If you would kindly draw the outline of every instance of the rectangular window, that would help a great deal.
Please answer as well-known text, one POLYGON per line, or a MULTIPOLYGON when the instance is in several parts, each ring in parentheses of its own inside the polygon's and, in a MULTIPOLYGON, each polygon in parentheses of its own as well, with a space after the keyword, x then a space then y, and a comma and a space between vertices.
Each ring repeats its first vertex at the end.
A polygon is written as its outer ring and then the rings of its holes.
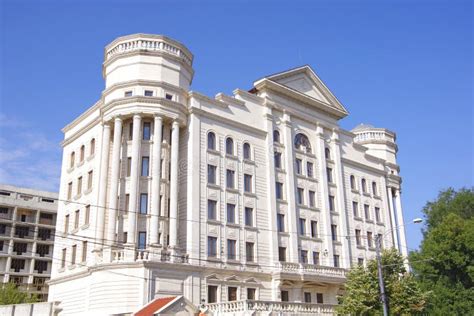
POLYGON ((302 160, 300 159, 296 159, 295 163, 296 167, 296 173, 299 175, 303 174, 302 173, 302 160))
POLYGON ((283 183, 279 182, 276 182, 276 199, 278 199, 282 200, 283 198, 283 183))
POLYGON ((300 218, 299 221, 299 225, 300 235, 304 236, 306 233, 306 220, 302 218, 300 218))
POLYGON ((327 177, 328 183, 333 183, 332 168, 328 168, 326 169, 327 171, 327 177))
POLYGON ((86 262, 87 258, 87 241, 83 241, 82 244, 82 254, 81 258, 82 260, 80 261, 85 262, 86 262))
POLYGON ((77 245, 73 245, 72 248, 71 264, 75 264, 76 262, 76 261, 77 245))
POLYGON ((153 91, 151 90, 145 90, 144 92, 144 96, 153 96, 153 91))
POLYGON ((172 100, 173 99, 173 95, 167 93, 165 96, 166 99, 168 100, 172 100))
POLYGON ((227 169, 226 174, 226 180, 227 188, 233 189, 234 187, 235 189, 235 171, 233 170, 227 169))
POLYGON ((237 287, 228 287, 228 301, 236 301, 237 299, 237 287))
POLYGON ((362 245, 361 236, 361 231, 358 229, 356 229, 355 232, 356 244, 357 246, 361 246, 362 245))
POLYGON ((281 169, 282 167, 282 162, 281 158, 282 154, 279 152, 275 152, 274 154, 274 158, 275 168, 281 169))
POLYGON ((208 165, 208 183, 211 184, 216 184, 216 166, 212 165, 208 165))
POLYGON ((65 248, 62 249, 61 264, 61 268, 64 268, 66 264, 66 261, 67 249, 65 248))
POLYGON ((357 218, 359 214, 358 209, 358 202, 353 201, 352 203, 353 213, 354 217, 357 218))
POLYGON ((339 255, 334 255, 334 267, 339 267, 340 265, 339 259, 339 255))
POLYGON ((208 257, 216 257, 217 255, 217 238, 215 237, 210 237, 209 235, 208 240, 208 257))
POLYGON ((68 184, 67 199, 70 200, 72 199, 72 189, 73 183, 71 182, 69 183, 68 184))
POLYGON ((317 238, 318 236, 317 225, 317 221, 313 221, 312 219, 311 224, 311 237, 313 238, 317 238))
POLYGON ((216 220, 216 208, 217 202, 213 200, 208 200, 208 219, 212 220, 216 220))
POLYGON ((329 210, 334 212, 335 210, 335 197, 331 195, 329 195, 329 210))
POLYGON ((311 178, 314 176, 313 169, 313 163, 311 162, 307 162, 307 176, 311 178))
POLYGON ((286 260, 286 248, 284 247, 279 247, 279 261, 281 262, 285 262, 286 260))
POLYGON ((208 297, 207 302, 210 303, 216 303, 217 301, 217 293, 218 287, 214 285, 208 285, 207 291, 208 297))
POLYGON ((284 214, 277 214, 277 228, 278 232, 283 232, 285 231, 285 227, 284 214))
POLYGON ((151 123, 149 122, 144 122, 143 125, 143 132, 142 139, 145 140, 150 140, 151 136, 151 123))
POLYGON ((305 303, 311 303, 311 293, 309 292, 304 292, 304 299, 305 303))
POLYGON ((78 178, 77 189, 77 195, 80 195, 82 192, 82 177, 80 177, 78 178))
POLYGON ((128 137, 129 135, 129 140, 132 140, 133 138, 133 123, 132 121, 129 125, 129 133, 128 137))
POLYGON ((369 205, 365 204, 364 205, 364 212, 366 220, 370 220, 370 209, 369 205))
POLYGON ((315 191, 311 191, 310 189, 309 194, 309 206, 311 207, 315 207, 315 191))
POLYGON ((301 256, 300 260, 301 258, 301 263, 306 264, 308 263, 308 251, 306 250, 301 250, 301 256))
POLYGON ((331 233, 332 239, 333 241, 337 241, 338 240, 337 235, 337 225, 331 225, 331 233))
POLYGON ((79 227, 80 217, 80 210, 76 210, 75 212, 75 216, 74 229, 77 229, 79 227))
POLYGON ((288 302, 289 300, 289 292, 285 290, 282 290, 281 293, 281 301, 284 302, 288 302))
POLYGON ((140 195, 140 214, 147 214, 148 195, 149 194, 143 193, 141 194, 140 195))
POLYGON ((253 221, 253 208, 247 207, 245 207, 245 225, 248 226, 254 226, 253 221))
POLYGON ((377 223, 380 223, 381 222, 381 218, 380 209, 379 207, 375 207, 375 215, 377 223))
POLYGON ((302 188, 297 188, 297 202, 299 205, 303 205, 304 203, 304 189, 302 188))
POLYGON ((256 298, 256 289, 254 288, 247 288, 247 300, 255 300, 256 298))
POLYGON ((373 246, 373 236, 372 232, 367 232, 367 243, 369 248, 372 248, 373 246))
POLYGON ((364 264, 364 259, 362 258, 358 258, 358 264, 359 266, 363 266, 364 264))
POLYGON ((127 160, 127 171, 126 176, 129 177, 130 177, 131 173, 131 164, 132 160, 131 157, 128 157, 127 160))
POLYGON ((125 210, 128 212, 130 208, 130 196, 131 195, 127 194, 125 196, 125 210))
POLYGON ((236 240, 228 239, 227 242, 227 256, 228 260, 236 260, 236 240))
POLYGON ((88 172, 88 189, 91 189, 92 188, 93 180, 93 172, 92 170, 88 172))
POLYGON ((254 262, 254 243, 252 242, 246 242, 246 261, 249 262, 254 262))
POLYGON ((131 97, 133 95, 132 91, 125 91, 124 94, 125 97, 131 97))
POLYGON ((313 254, 313 264, 318 265, 320 265, 320 256, 319 252, 314 251, 313 254))
POLYGON ((85 209, 84 220, 84 225, 89 224, 90 218, 90 205, 86 205, 85 209))
POLYGON ((65 216, 64 232, 64 233, 68 233, 69 229, 69 220, 70 216, 68 215, 65 216))
POLYGON ((244 192, 248 192, 251 193, 252 191, 252 175, 246 174, 244 174, 244 192))
POLYGON ((227 222, 230 223, 235 223, 235 204, 227 203, 227 222))
POLYGON ((323 294, 321 293, 317 293, 316 296, 317 300, 315 301, 319 304, 323 304, 324 303, 323 298, 323 294))
POLYGON ((142 176, 148 176, 149 174, 149 157, 144 156, 143 158, 142 156, 141 175, 142 176))
POLYGON ((141 231, 141 232, 138 233, 138 249, 145 249, 146 247, 146 232, 141 231))

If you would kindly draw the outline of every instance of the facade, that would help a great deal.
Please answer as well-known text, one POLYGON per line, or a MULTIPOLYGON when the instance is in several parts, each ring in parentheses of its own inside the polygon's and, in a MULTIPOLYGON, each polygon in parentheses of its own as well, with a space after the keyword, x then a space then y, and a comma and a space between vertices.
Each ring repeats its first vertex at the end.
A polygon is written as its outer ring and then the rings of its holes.
POLYGON ((41 301, 48 301, 48 287, 46 283, 49 279, 51 273, 54 243, 58 194, 54 193, 23 188, 7 185, 0 185, 0 280, 4 283, 12 282, 18 285, 19 289, 37 295, 41 301))
POLYGON ((251 91, 236 89, 231 96, 220 93, 212 98, 190 90, 194 72, 192 67, 193 55, 184 45, 164 36, 139 34, 117 38, 105 48, 103 70, 105 88, 98 102, 64 128, 63 159, 57 229, 60 235, 55 248, 50 293, 50 301, 58 301, 63 315, 98 315, 134 312, 154 299, 181 295, 210 314, 238 313, 250 310, 266 313, 270 310, 291 314, 331 314, 344 283, 347 269, 375 256, 375 238, 381 235, 384 247, 394 246, 406 255, 405 232, 398 227, 403 221, 401 204, 399 168, 396 161, 395 133, 363 124, 351 132, 339 128, 338 121, 349 114, 308 65, 256 80, 251 91))

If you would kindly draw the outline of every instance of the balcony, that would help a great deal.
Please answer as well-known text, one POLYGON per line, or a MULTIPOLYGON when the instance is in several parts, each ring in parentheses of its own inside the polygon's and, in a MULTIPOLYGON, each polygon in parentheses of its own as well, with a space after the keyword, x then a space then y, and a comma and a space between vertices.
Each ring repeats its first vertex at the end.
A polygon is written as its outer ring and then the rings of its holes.
POLYGON ((323 304, 302 303, 267 301, 240 300, 242 301, 237 301, 207 304, 206 306, 210 315, 238 315, 240 314, 245 315, 249 314, 256 315, 269 315, 269 312, 275 312, 281 315, 334 315, 334 309, 335 305, 323 304))
POLYGON ((289 273, 300 274, 319 277, 324 278, 341 281, 345 281, 346 277, 346 270, 342 268, 338 268, 326 266, 322 266, 311 264, 292 263, 286 262, 279 262, 277 265, 281 273, 289 273))

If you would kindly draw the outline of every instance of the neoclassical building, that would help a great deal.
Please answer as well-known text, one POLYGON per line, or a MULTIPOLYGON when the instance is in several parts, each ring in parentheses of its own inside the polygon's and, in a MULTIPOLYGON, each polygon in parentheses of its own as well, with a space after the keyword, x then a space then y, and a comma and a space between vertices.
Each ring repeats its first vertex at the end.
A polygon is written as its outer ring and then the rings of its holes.
POLYGON ((182 44, 162 35, 134 34, 118 38, 105 47, 103 69, 105 88, 98 102, 64 128, 63 157, 56 239, 49 301, 59 301, 62 315, 98 315, 132 313, 155 298, 181 295, 210 314, 242 313, 266 314, 274 310, 286 314, 331 314, 338 295, 343 288, 347 269, 375 256, 375 239, 380 236, 383 247, 395 247, 405 255, 406 249, 400 193, 401 180, 396 159, 397 148, 394 132, 364 124, 351 131, 340 129, 338 121, 348 115, 347 111, 308 65, 261 78, 254 83, 250 91, 236 89, 231 96, 220 93, 212 98, 191 90, 193 54, 182 44))

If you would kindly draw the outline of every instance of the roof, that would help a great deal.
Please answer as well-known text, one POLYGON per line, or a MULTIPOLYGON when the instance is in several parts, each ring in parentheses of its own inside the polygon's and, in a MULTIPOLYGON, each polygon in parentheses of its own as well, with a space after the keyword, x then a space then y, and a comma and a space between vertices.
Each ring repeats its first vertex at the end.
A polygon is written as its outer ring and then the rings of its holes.
POLYGON ((146 305, 140 310, 135 313, 134 316, 153 316, 153 315, 164 307, 171 303, 179 297, 174 296, 172 297, 158 298, 150 302, 146 305))
POLYGON ((362 124, 357 125, 354 129, 350 130, 353 132, 362 131, 373 129, 376 128, 373 125, 361 123, 362 124))

